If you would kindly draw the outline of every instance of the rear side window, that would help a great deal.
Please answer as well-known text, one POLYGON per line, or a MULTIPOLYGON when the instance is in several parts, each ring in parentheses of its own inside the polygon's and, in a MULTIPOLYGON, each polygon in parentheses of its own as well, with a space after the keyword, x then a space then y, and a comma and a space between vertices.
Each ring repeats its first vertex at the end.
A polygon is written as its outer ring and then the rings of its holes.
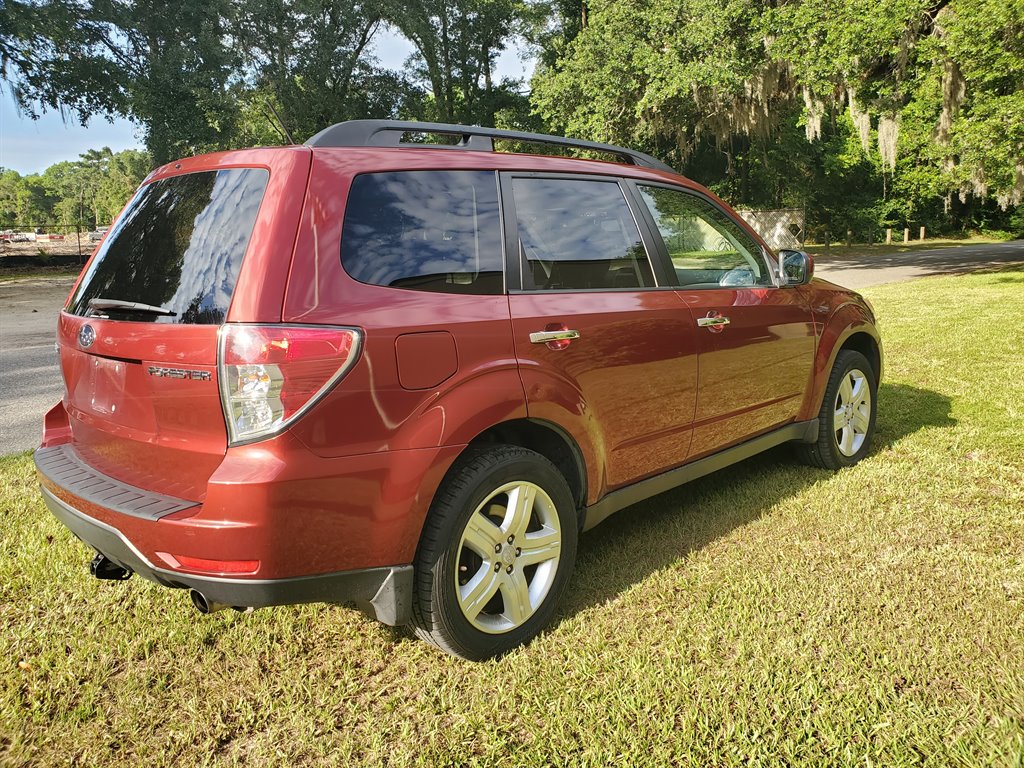
POLYGON ((269 177, 267 169, 237 168, 173 176, 144 185, 135 195, 104 242, 72 298, 69 310, 77 315, 103 315, 115 319, 190 324, 220 324, 224 321, 269 177))
POLYGON ((651 267, 639 230, 621 190, 615 181, 540 178, 513 178, 512 185, 517 223, 524 289, 561 291, 572 290, 606 290, 650 287, 655 284, 651 267))
POLYGON ((467 294, 500 294, 504 292, 503 264, 496 176, 492 171, 409 171, 358 175, 354 180, 348 199, 342 236, 341 257, 345 271, 358 281, 376 285, 435 292, 467 294))

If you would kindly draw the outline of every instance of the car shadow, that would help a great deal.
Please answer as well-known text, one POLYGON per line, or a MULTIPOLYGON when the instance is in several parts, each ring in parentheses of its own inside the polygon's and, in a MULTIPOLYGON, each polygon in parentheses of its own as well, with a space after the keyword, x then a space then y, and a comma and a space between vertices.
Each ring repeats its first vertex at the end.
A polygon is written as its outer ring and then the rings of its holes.
MULTIPOLYGON (((804 466, 792 456, 792 447, 785 445, 624 509, 581 538, 575 573, 559 613, 562 619, 605 602, 654 573, 736 529, 759 518, 766 510, 832 474, 828 471, 804 466), (732 503, 733 490, 748 482, 759 482, 765 492, 752 503, 732 503)), ((937 392, 908 385, 883 383, 879 389, 877 426, 871 454, 877 454, 911 433, 930 427, 947 428, 957 423, 950 415, 951 398, 937 392)))

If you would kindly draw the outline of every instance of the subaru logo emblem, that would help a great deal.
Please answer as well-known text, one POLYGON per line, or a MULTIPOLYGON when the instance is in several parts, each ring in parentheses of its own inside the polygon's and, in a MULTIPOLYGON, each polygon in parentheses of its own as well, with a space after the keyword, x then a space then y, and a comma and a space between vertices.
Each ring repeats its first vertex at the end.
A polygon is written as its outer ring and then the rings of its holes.
POLYGON ((79 343, 82 348, 88 348, 94 343, 96 336, 95 331, 91 325, 86 324, 79 330, 78 339, 79 343))

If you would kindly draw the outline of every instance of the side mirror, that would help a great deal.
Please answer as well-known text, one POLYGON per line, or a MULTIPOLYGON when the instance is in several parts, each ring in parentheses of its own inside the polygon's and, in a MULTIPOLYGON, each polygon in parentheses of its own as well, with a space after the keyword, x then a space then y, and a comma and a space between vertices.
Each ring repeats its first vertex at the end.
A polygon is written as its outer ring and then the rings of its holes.
POLYGON ((779 268, 782 279, 782 284, 792 286, 806 284, 810 282, 813 276, 814 267, 813 258, 807 253, 802 251, 782 249, 779 253, 779 268))

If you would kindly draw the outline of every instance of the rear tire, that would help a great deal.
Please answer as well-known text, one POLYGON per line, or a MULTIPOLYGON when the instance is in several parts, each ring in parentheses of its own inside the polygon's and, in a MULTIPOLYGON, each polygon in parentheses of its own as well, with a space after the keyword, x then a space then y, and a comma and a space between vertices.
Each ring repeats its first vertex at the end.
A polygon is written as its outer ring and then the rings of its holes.
POLYGON ((798 446, 798 455, 806 464, 827 469, 836 470, 856 464, 868 453, 875 428, 877 408, 877 377, 866 357, 861 353, 851 350, 841 350, 837 356, 826 389, 818 416, 819 428, 817 440, 813 443, 798 446))
POLYGON ((452 655, 474 661, 501 655, 531 640, 548 624, 567 585, 575 561, 578 532, 576 508, 568 484, 556 467, 542 455, 517 446, 501 445, 473 453, 458 461, 435 496, 417 551, 413 618, 417 635, 452 655))

